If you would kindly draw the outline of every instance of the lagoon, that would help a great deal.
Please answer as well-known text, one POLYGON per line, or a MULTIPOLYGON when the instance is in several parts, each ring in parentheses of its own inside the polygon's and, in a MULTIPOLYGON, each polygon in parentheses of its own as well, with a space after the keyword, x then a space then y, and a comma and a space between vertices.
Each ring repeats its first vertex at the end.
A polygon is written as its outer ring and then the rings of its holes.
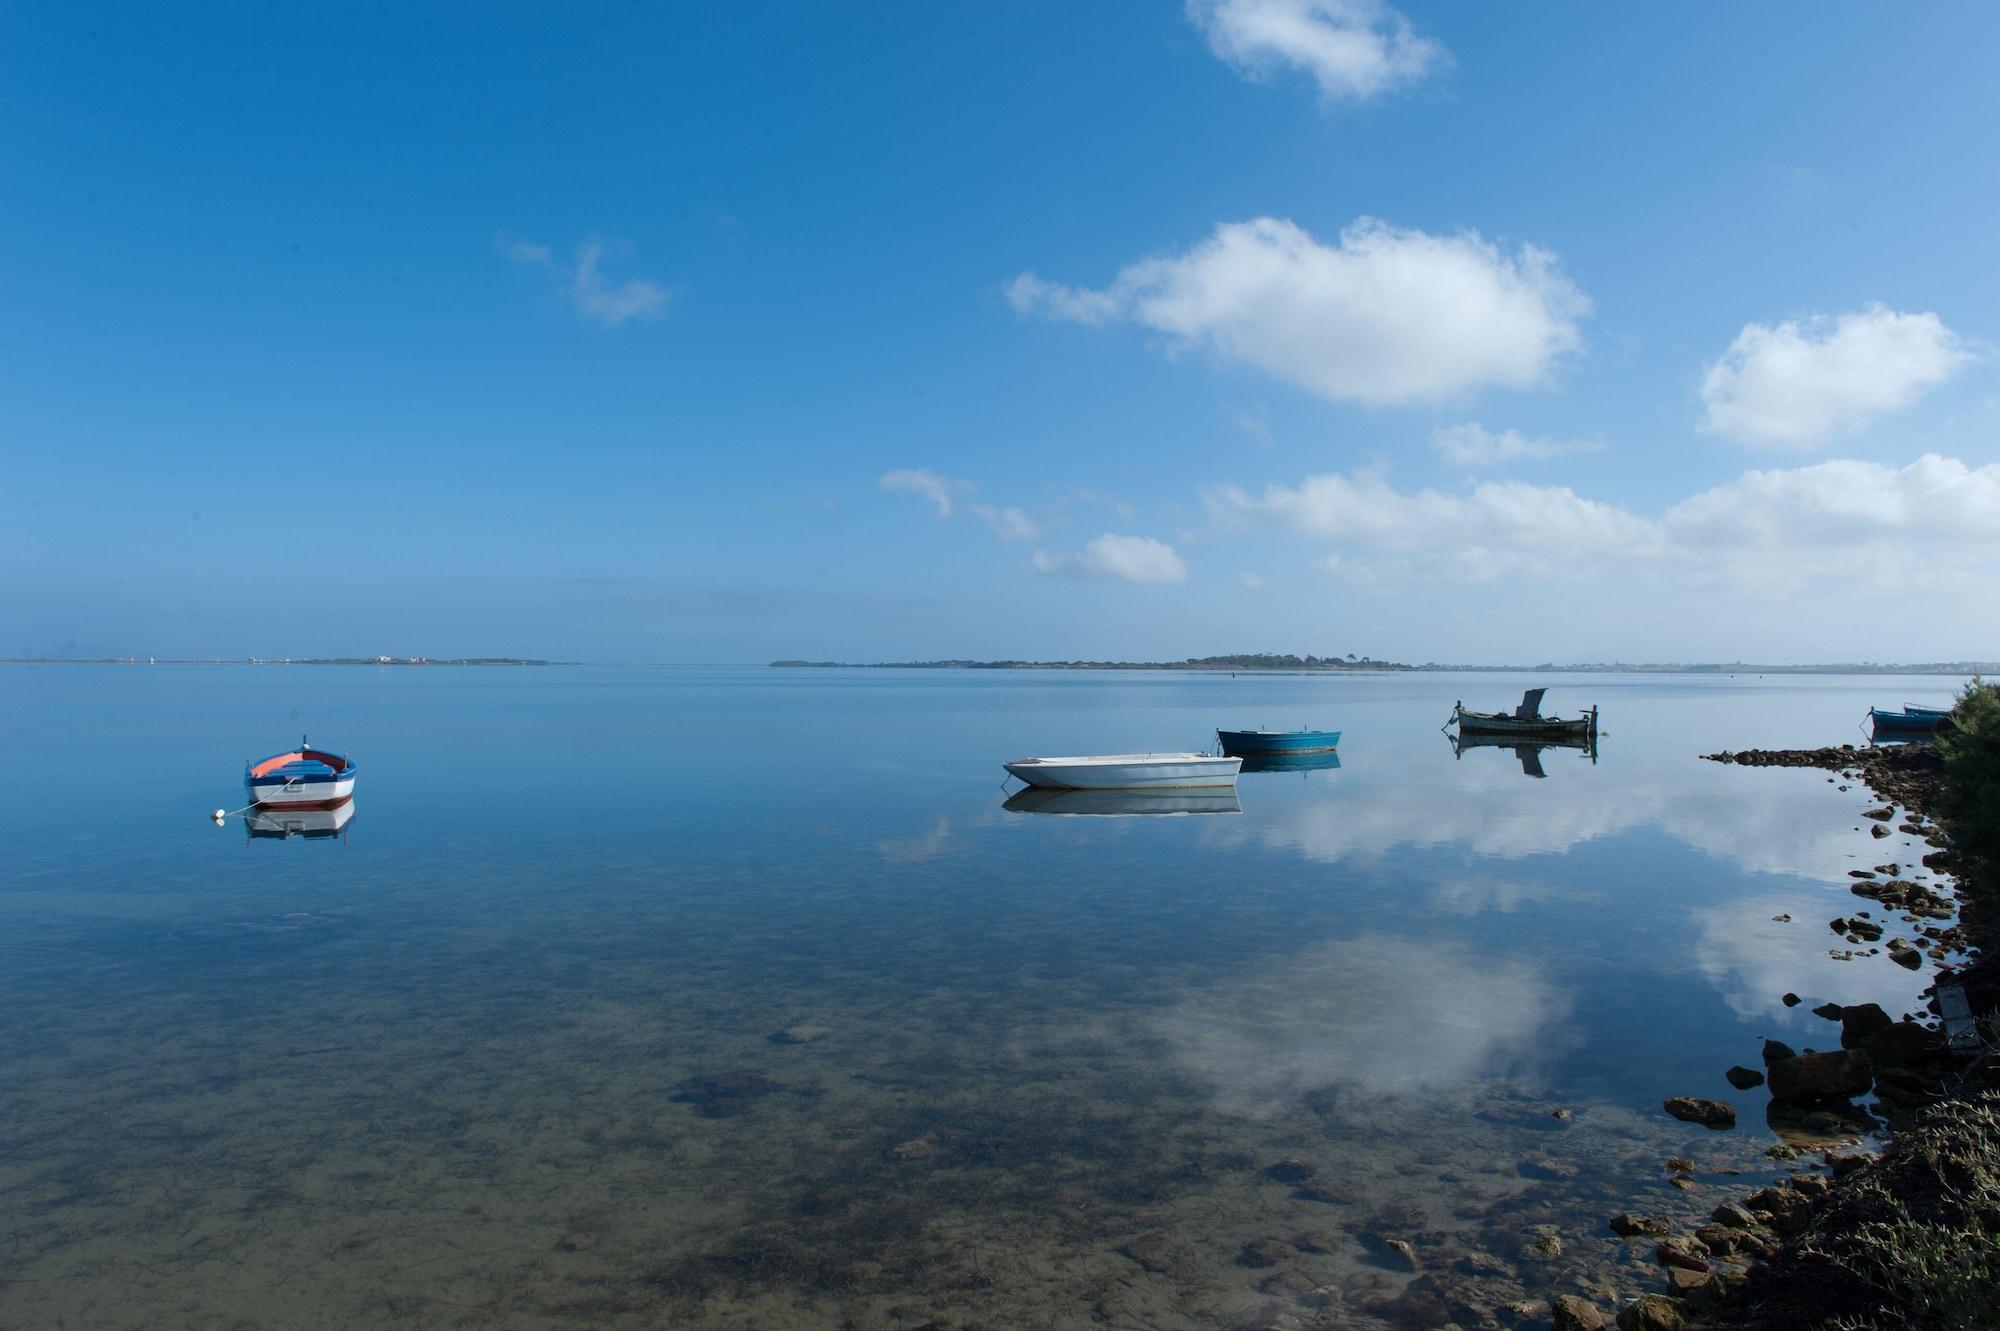
POLYGON ((1854 741, 1868 705, 1947 704, 1959 680, 1934 677, 1415 674, 1282 676, 1131 672, 243 666, 0 666, 0 808, 7 810, 0 896, 0 1326, 974 1327, 1534 1324, 1523 1300, 1658 1288, 1647 1251, 1624 1249, 1602 1224, 1616 1210, 1696 1215, 1775 1170, 1762 1096, 1723 1081, 1767 1037, 1827 1048, 1839 1033, 1810 1009, 1826 999, 1912 1013, 1928 980, 1875 955, 1836 961, 1826 920, 1852 911, 1848 871, 1922 856, 1914 837, 1867 835, 1868 793, 1813 770, 1722 767, 1703 752, 1854 741), (1032 754, 1205 748, 1218 726, 1342 729, 1338 768, 1244 775, 1235 811, 1096 817, 1008 809, 1000 761, 1032 754), (239 804, 241 764, 305 733, 361 764, 353 816, 336 837, 270 840, 207 812, 239 804), (1538 779, 1505 747, 1456 753, 1439 729, 1453 705, 1510 707, 1528 684, 1548 684, 1550 710, 1602 709, 1601 753, 1544 750, 1538 779), (1739 1127, 1714 1133, 1663 1116, 1671 1094, 1733 1100, 1739 1127), (1693 1191, 1672 1187, 1665 1160, 1694 1158, 1693 1191))

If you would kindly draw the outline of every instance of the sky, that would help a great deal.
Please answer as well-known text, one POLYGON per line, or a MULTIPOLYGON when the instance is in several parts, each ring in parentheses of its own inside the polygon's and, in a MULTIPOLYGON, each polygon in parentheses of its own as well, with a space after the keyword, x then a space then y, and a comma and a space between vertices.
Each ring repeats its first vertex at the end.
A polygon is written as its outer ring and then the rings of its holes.
POLYGON ((1481 6, 1336 0, 1171 0, 1107 5, 22 5, 0 8, 0 656, 510 655, 630 663, 983 658, 1144 660, 1257 650, 1448 662, 1941 660, 2000 657, 2000 178, 1999 9, 1987 5, 1481 6))

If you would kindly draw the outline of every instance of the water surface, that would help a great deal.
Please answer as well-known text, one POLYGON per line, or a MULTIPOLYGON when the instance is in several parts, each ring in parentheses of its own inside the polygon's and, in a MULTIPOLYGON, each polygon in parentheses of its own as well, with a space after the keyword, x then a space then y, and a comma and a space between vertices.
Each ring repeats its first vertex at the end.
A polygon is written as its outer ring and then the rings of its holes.
POLYGON ((1714 749, 1855 742, 1868 704, 1945 703, 1956 681, 1932 678, 1375 675, 1335 678, 1115 673, 100 666, 0 668, 0 806, 7 822, 0 895, 0 1326, 996 1327, 1513 1324, 1518 1301, 1656 1288, 1656 1276, 1602 1228, 1613 1210, 1700 1213, 1774 1168, 1762 1094, 1731 1091, 1721 1074, 1772 1035, 1802 1047, 1838 1038, 1809 1008, 1827 998, 1912 1011, 1925 981, 1875 955, 1837 962, 1826 920, 1856 907, 1847 871, 1921 856, 1913 838, 1867 836, 1867 794, 1816 771, 1730 768, 1698 760, 1714 749), (1217 725, 1341 728, 1338 768, 1243 776, 1234 812, 1010 811, 999 761, 1034 754, 1206 747, 1217 725), (236 816, 242 760, 288 747, 302 730, 361 763, 352 817, 330 837, 258 837, 236 816), (1602 752, 1455 750, 1439 730, 1455 700, 1496 709, 1547 682, 1550 709, 1602 708, 1602 752), (1741 1126, 1716 1134, 1664 1118, 1659 1101, 1681 1093, 1736 1101, 1741 1126), (1668 1156, 1697 1159, 1696 1192, 1668 1187, 1668 1156))

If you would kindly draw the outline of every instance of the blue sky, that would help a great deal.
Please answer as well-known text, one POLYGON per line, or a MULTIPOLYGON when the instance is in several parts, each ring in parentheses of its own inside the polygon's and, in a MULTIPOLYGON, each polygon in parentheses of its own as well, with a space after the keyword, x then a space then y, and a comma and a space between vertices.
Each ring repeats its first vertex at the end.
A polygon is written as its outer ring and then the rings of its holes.
POLYGON ((1925 659, 1994 656, 2000 597, 2000 273, 1995 264, 1998 11, 1986 6, 1389 6, 1354 0, 1207 0, 1106 6, 14 6, 0 28, 0 655, 515 654, 632 662, 957 656, 1168 658, 1233 650, 1361 652, 1408 660, 1925 659))

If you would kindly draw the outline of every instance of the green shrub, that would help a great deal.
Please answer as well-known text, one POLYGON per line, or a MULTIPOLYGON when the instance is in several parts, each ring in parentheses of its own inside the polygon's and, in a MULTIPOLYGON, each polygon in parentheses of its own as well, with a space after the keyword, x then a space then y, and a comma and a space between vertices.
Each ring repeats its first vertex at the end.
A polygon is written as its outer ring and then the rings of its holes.
POLYGON ((1945 764, 1945 785, 1941 810, 1956 847, 1963 853, 1990 866, 2000 865, 2000 685, 1988 683, 1975 676, 1961 692, 1947 722, 1939 727, 1938 747, 1945 764))

